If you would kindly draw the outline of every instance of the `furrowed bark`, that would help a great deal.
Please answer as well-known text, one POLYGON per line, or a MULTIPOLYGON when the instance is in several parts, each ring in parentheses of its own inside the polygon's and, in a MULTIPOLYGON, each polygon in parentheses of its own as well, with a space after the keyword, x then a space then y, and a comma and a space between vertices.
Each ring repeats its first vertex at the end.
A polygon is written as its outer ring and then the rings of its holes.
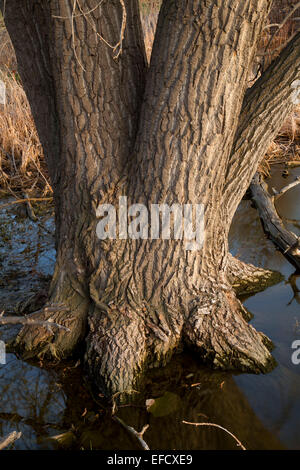
POLYGON ((228 208, 228 216, 231 220, 242 197, 248 188, 260 162, 266 153, 267 149, 278 133, 284 122, 295 106, 295 90, 292 86, 295 81, 300 79, 300 31, 284 49, 263 74, 247 92, 245 96, 234 143, 228 165, 225 190, 223 199, 228 208))
MULTIPOLYGON (((84 336, 87 312, 90 305, 89 286, 89 275, 96 266, 101 268, 101 277, 103 284, 110 268, 109 261, 97 242, 95 234, 96 221, 95 212, 97 206, 110 193, 121 178, 134 144, 145 77, 145 54, 137 0, 127 1, 127 21, 124 40, 122 46, 123 54, 115 61, 113 51, 96 35, 97 30, 112 46, 119 41, 122 22, 122 7, 119 0, 105 2, 96 8, 99 3, 95 0, 85 1, 82 10, 73 10, 73 2, 50 1, 20 2, 12 1, 6 2, 5 21, 15 49, 21 78, 32 109, 38 132, 44 149, 54 193, 56 216, 56 239, 57 257, 55 271, 50 290, 50 302, 66 304, 70 313, 53 319, 71 328, 73 334, 64 336, 60 332, 53 338, 48 337, 46 332, 33 327, 23 329, 17 339, 18 349, 25 349, 28 355, 39 353, 60 356, 67 355, 84 336), (90 12, 85 16, 82 11, 90 12)), ((47 321, 47 315, 40 318, 47 321)))
POLYGON ((196 2, 165 1, 161 8, 147 81, 133 161, 129 168, 128 181, 119 194, 128 195, 128 205, 138 202, 146 205, 150 210, 150 204, 205 204, 205 240, 202 250, 186 251, 184 240, 123 240, 114 246, 114 268, 103 296, 98 295, 99 270, 92 276, 95 310, 90 316, 91 332, 88 338, 87 363, 100 388, 106 382, 111 393, 132 388, 136 376, 143 368, 164 363, 180 345, 182 340, 191 347, 195 347, 203 358, 217 367, 238 367, 240 357, 242 370, 267 370, 272 361, 261 336, 245 322, 243 306, 236 300, 226 277, 226 269, 228 253, 227 228, 221 221, 226 220, 226 208, 222 203, 224 176, 234 138, 251 63, 259 36, 271 2, 263 1, 234 1, 196 2), (232 326, 227 340, 223 323, 232 326), (233 352, 239 342, 245 346, 233 352), (252 344, 248 356, 246 345, 252 344), (216 346, 220 339, 222 347, 216 346), (113 355, 114 361, 108 359, 113 355))
POLYGON ((122 9, 120 0, 103 1, 99 7, 96 0, 85 2, 88 18, 81 14, 72 15, 72 3, 53 0, 46 3, 25 1, 16 16, 17 1, 7 2, 6 21, 13 39, 20 65, 20 73, 32 106, 39 133, 46 132, 45 118, 41 123, 30 74, 33 68, 45 60, 47 73, 38 71, 35 79, 46 110, 53 113, 53 121, 59 128, 58 138, 53 129, 44 139, 51 149, 54 137, 58 140, 57 151, 47 156, 53 172, 57 233, 57 261, 50 293, 50 301, 68 306, 69 316, 50 315, 56 323, 70 328, 72 335, 57 332, 54 338, 37 328, 26 328, 18 335, 17 346, 31 355, 66 356, 83 336, 88 309, 90 330, 87 341, 86 364, 93 379, 107 395, 132 389, 145 368, 164 364, 183 343, 196 350, 202 359, 216 367, 258 372, 269 370, 273 363, 267 338, 248 325, 249 315, 237 299, 229 281, 228 235, 230 220, 223 196, 227 170, 238 125, 251 64, 255 54, 258 40, 271 5, 271 0, 220 0, 196 2, 192 0, 164 0, 159 16, 158 27, 144 94, 145 56, 136 0, 126 1, 127 23, 122 55, 116 61, 110 48, 96 35, 95 29, 111 44, 118 43, 122 21, 122 9), (127 196, 128 204, 141 203, 150 209, 150 204, 204 204, 204 247, 193 250, 188 248, 184 239, 147 239, 98 240, 96 233, 96 209, 101 202, 117 205, 120 195, 127 196), (43 57, 35 57, 33 43, 38 44, 43 57), (22 57, 23 44, 33 44, 22 57))

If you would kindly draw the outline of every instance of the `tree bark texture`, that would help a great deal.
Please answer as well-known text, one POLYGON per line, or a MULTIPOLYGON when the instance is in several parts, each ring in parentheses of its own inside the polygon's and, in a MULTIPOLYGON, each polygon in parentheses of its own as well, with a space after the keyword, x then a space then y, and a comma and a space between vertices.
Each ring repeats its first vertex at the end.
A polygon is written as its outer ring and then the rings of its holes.
MULTIPOLYGON (((86 365, 96 384, 108 394, 134 388, 139 374, 147 368, 164 364, 183 344, 196 350, 202 359, 217 368, 257 372, 269 370, 273 365, 269 340, 247 323, 249 316, 238 299, 231 284, 239 285, 237 271, 241 274, 245 287, 247 275, 241 273, 243 265, 228 254, 228 233, 234 213, 266 149, 286 115, 292 108, 293 82, 300 78, 299 34, 249 91, 248 79, 260 35, 271 6, 271 0, 228 0, 198 1, 164 0, 160 11, 150 66, 146 62, 137 0, 125 0, 127 19, 121 55, 116 59, 112 49, 101 37, 111 45, 118 44, 122 27, 123 9, 120 0, 76 2, 24 1, 20 7, 15 0, 11 0, 6 4, 5 21, 16 51, 20 72, 44 149, 55 194, 57 238, 57 261, 50 292, 50 303, 63 303, 70 312, 52 316, 54 321, 71 329, 69 336, 61 331, 50 337, 45 329, 29 326, 22 329, 15 343, 25 354, 63 357, 69 354, 85 335, 88 327, 86 365), (187 251, 184 240, 142 239, 99 240, 96 235, 96 210, 99 204, 118 204, 120 195, 128 197, 128 204, 196 204, 204 204, 205 240, 201 250, 187 251)), ((255 270, 261 278, 270 279, 271 275, 248 266, 249 279, 253 279, 255 270)))

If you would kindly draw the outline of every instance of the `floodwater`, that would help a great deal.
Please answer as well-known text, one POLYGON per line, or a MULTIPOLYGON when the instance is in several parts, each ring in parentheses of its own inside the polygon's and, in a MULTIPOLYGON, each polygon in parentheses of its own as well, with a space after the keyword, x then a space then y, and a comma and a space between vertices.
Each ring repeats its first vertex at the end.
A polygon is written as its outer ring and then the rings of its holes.
MULTIPOLYGON (((144 425, 150 424, 143 437, 151 449, 238 449, 235 440, 223 431, 213 427, 194 427, 181 421, 216 423, 226 428, 236 436, 247 449, 300 449, 300 366, 292 363, 292 342, 300 338, 300 289, 300 279, 293 275, 294 269, 264 235, 256 212, 248 201, 243 201, 238 209, 230 235, 231 252, 242 259, 260 266, 280 271, 285 276, 282 282, 244 300, 244 304, 254 315, 252 324, 271 338, 275 346, 273 353, 278 365, 271 373, 264 375, 238 374, 212 371, 198 363, 196 358, 186 354, 176 356, 167 367, 148 373, 145 379, 145 392, 134 395, 131 403, 116 408, 116 415, 140 432, 144 425)), ((111 418, 111 409, 97 396, 92 399, 80 364, 76 360, 51 368, 18 360, 13 354, 7 354, 7 363, 0 366, 0 437, 14 430, 22 431, 22 437, 14 445, 14 449, 139 449, 139 443, 117 422, 111 418)), ((55 255, 51 233, 54 227, 50 218, 44 222, 47 232, 26 219, 26 224, 2 210, 1 220, 6 228, 0 234, 1 293, 0 302, 2 308, 16 307, 26 291, 29 296, 39 288, 40 274, 45 285, 53 267, 55 255)), ((283 196, 277 205, 280 215, 288 218, 287 226, 300 236, 300 226, 296 224, 300 217, 300 185, 283 196)), ((278 189, 300 175, 300 168, 291 171, 287 180, 281 176, 282 168, 276 167, 269 185, 278 189)), ((4 340, 11 328, 1 327, 0 334, 4 340)))

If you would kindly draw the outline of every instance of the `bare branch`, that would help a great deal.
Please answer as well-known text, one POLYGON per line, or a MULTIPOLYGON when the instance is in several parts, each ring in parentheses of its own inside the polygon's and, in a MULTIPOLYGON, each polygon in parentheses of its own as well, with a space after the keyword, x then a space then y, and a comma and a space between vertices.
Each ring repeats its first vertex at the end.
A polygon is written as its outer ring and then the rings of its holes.
POLYGON ((126 6, 125 5, 124 0, 119 0, 122 7, 122 22, 120 30, 120 35, 118 43, 114 45, 111 44, 100 34, 95 26, 89 18, 92 12, 93 12, 99 7, 100 7, 104 0, 102 0, 93 8, 87 11, 84 11, 79 1, 80 0, 74 0, 73 6, 73 10, 71 15, 66 17, 53 15, 53 18, 62 19, 67 19, 71 21, 72 33, 72 42, 74 53, 79 64, 83 70, 85 70, 78 57, 76 51, 75 41, 74 26, 74 19, 78 17, 83 16, 92 28, 96 34, 98 38, 113 50, 115 61, 119 57, 122 52, 123 48, 123 44, 125 33, 127 18, 126 6), (75 14, 76 6, 79 8, 80 12, 79 14, 75 14))
POLYGON ((296 186, 300 184, 300 177, 296 177, 295 181, 289 184, 284 187, 279 191, 274 190, 274 187, 273 189, 274 197, 276 201, 278 199, 288 191, 296 186))
POLYGON ((131 434, 138 440, 143 450, 150 450, 150 449, 147 443, 144 441, 143 436, 144 434, 147 430, 149 426, 150 425, 145 425, 141 431, 142 432, 137 432, 133 427, 129 426, 120 418, 116 416, 113 416, 113 420, 117 421, 120 424, 131 434))
POLYGON ((13 443, 17 440, 22 436, 22 433, 20 432, 13 431, 13 432, 8 435, 8 436, 1 440, 0 441, 0 451, 4 449, 13 443))
POLYGON ((184 421, 181 421, 185 424, 196 426, 196 427, 201 426, 209 426, 218 428, 224 431, 230 435, 237 443, 239 447, 241 447, 242 450, 246 450, 246 449, 236 436, 230 432, 230 431, 223 427, 217 424, 213 423, 196 423, 184 421))
POLYGON ((283 27, 287 22, 288 20, 293 14, 300 6, 300 2, 299 1, 285 17, 282 22, 278 25, 278 29, 276 30, 275 30, 267 44, 265 48, 265 50, 266 52, 269 48, 275 36, 283 27))
POLYGON ((29 201, 37 201, 35 202, 44 201, 52 201, 53 199, 53 197, 49 197, 33 198, 26 197, 25 199, 18 199, 14 201, 8 202, 10 203, 0 204, 0 210, 1 210, 12 205, 23 203, 27 203, 29 201))
POLYGON ((44 307, 44 308, 33 313, 29 316, 20 317, 18 316, 9 316, 5 317, 3 316, 4 312, 1 313, 0 318, 0 324, 19 324, 31 326, 42 326, 46 328, 50 333, 54 334, 52 330, 53 326, 55 328, 61 329, 70 333, 70 329, 62 325, 56 323, 50 318, 47 320, 38 320, 32 317, 33 315, 37 315, 41 313, 46 313, 51 312, 55 313, 59 311, 67 311, 68 309, 64 306, 57 305, 57 306, 54 305, 50 307, 44 307))
POLYGON ((279 216, 274 203, 275 197, 269 195, 266 184, 257 172, 252 181, 250 188, 253 201, 258 210, 259 215, 261 219, 265 233, 270 237, 273 242, 282 252, 291 263, 299 269, 300 267, 300 246, 298 237, 291 231, 287 230, 284 226, 280 217, 279 216))

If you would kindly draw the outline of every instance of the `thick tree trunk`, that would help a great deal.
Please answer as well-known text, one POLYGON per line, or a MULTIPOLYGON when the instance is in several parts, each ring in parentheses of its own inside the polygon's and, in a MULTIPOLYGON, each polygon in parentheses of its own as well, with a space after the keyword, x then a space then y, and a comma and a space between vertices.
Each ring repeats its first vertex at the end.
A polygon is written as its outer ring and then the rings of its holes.
POLYGON ((21 3, 12 1, 6 3, 5 20, 16 51, 19 70, 31 107, 41 141, 43 145, 54 192, 56 215, 56 237, 57 259, 50 291, 50 303, 62 303, 69 307, 69 314, 57 314, 54 319, 69 327, 72 331, 66 337, 59 332, 54 339, 46 330, 25 328, 18 338, 19 347, 26 350, 29 357, 37 347, 39 354, 59 357, 68 354, 85 335, 87 313, 90 305, 89 286, 89 277, 95 268, 101 266, 101 278, 104 284, 110 265, 106 251, 100 249, 96 236, 95 208, 113 192, 115 184, 123 177, 123 170, 132 149, 136 133, 140 104, 143 95, 145 74, 145 54, 137 0, 127 1, 127 22, 122 55, 118 61, 114 60, 112 50, 98 38, 96 31, 100 32, 107 42, 113 45, 118 42, 122 23, 122 8, 119 0, 107 2, 100 8, 94 9, 97 2, 86 2, 83 11, 93 10, 86 19, 77 8, 75 13, 72 8, 73 2, 43 1, 33 2, 29 0, 21 3))
MULTIPOLYGON (((53 316, 55 321, 71 328, 70 336, 58 332, 54 338, 41 328, 25 327, 17 338, 18 347, 31 355, 62 356, 69 354, 84 335, 87 316, 89 321, 86 363, 98 386, 109 394, 133 388, 140 371, 164 363, 183 343, 198 351, 202 359, 220 368, 236 368, 246 371, 267 371, 274 364, 269 351, 270 342, 247 323, 249 316, 237 298, 231 285, 237 265, 228 254, 228 233, 234 211, 250 181, 244 176, 238 190, 231 189, 241 181, 236 162, 242 162, 246 151, 252 169, 256 167, 262 155, 257 141, 257 151, 250 160, 251 141, 242 153, 237 144, 241 127, 252 137, 257 119, 247 129, 245 114, 253 108, 244 99, 248 76, 260 34, 271 5, 271 0, 215 0, 211 2, 165 0, 161 9, 145 92, 144 83, 146 74, 144 49, 137 0, 126 0, 127 23, 121 54, 116 60, 112 50, 95 32, 99 33, 110 44, 118 43, 122 26, 122 2, 112 0, 98 4, 96 0, 85 2, 86 16, 76 9, 72 18, 72 7, 55 0, 33 2, 26 0, 19 9, 14 0, 7 2, 5 20, 15 47, 21 74, 45 150, 55 195, 57 234, 57 262, 50 293, 50 302, 63 303, 70 309, 68 314, 53 316), (96 235, 96 210, 99 204, 118 204, 120 195, 128 197, 128 205, 139 203, 148 207, 152 204, 204 204, 204 246, 199 250, 186 250, 186 240, 135 239, 99 240, 96 235)), ((294 73, 285 83, 285 91, 297 77, 294 73)), ((287 90, 282 99, 283 110, 290 97, 287 90)), ((254 102, 262 97, 255 90, 251 96, 254 102)), ((263 116, 258 104, 255 109, 263 116)))

